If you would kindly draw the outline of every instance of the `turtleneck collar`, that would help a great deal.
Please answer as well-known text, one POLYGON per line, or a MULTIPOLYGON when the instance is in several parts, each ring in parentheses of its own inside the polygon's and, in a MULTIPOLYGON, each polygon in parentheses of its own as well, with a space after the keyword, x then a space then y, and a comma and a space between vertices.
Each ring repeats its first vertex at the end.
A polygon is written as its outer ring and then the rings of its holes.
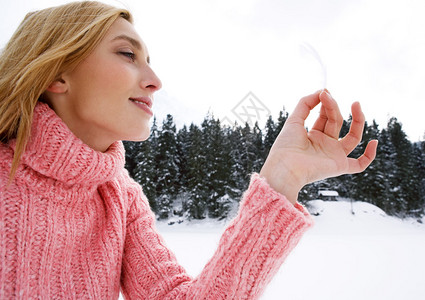
MULTIPOLYGON (((123 145, 120 141, 113 143, 106 152, 99 152, 91 148, 74 135, 66 125, 47 104, 40 102, 35 107, 32 125, 31 135, 21 162, 43 175, 63 182, 70 185, 78 184, 87 185, 97 185, 105 182, 115 177, 124 166, 125 160, 125 153, 123 145)), ((9 143, 14 150, 15 147, 15 139, 9 143)))

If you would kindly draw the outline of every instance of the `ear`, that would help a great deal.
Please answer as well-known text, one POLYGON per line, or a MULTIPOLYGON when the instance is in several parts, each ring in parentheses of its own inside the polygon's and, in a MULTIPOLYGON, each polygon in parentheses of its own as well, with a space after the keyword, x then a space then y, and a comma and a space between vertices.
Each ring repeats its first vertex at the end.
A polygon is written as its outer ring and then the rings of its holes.
POLYGON ((68 86, 66 82, 62 78, 58 78, 50 84, 46 90, 47 91, 52 93, 61 94, 62 94, 68 91, 68 86))

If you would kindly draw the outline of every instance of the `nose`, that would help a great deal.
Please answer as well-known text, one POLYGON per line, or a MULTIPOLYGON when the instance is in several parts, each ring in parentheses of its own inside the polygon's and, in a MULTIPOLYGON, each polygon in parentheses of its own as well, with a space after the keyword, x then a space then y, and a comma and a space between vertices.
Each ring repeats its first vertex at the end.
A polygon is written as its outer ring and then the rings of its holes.
POLYGON ((141 88, 149 90, 152 93, 158 91, 162 86, 162 82, 149 65, 146 64, 141 73, 141 77, 140 84, 141 88))

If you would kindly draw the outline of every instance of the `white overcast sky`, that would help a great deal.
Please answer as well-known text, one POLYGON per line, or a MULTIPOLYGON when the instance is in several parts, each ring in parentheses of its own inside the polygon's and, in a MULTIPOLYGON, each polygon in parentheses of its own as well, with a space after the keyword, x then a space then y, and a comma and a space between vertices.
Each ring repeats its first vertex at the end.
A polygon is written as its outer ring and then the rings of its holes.
MULTIPOLYGON (((178 125, 201 121, 210 110, 217 117, 235 119, 231 111, 250 91, 276 116, 284 106, 290 114, 300 97, 324 87, 324 83, 339 103, 343 116, 348 117, 352 101, 360 101, 368 121, 377 120, 382 130, 390 116, 397 118, 412 141, 423 140, 425 132, 425 8, 422 0, 263 0, 119 0, 109 0, 104 2, 130 9, 134 14, 136 28, 149 49, 153 67, 163 83, 163 89, 157 94, 155 108, 159 120, 168 112, 174 116, 178 125), (326 80, 318 61, 301 46, 306 44, 314 47, 326 69, 326 80)), ((0 47, 3 47, 27 12, 69 1, 39 0, 1 0, 0 47)), ((314 123, 311 117, 307 125, 314 123)), ((312 115, 317 117, 317 109, 312 115)))

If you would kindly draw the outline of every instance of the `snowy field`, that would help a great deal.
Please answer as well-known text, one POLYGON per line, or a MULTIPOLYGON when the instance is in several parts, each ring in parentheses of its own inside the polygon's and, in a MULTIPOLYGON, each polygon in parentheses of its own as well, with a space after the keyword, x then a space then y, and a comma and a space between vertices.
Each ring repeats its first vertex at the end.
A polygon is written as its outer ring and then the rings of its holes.
MULTIPOLYGON (((349 201, 327 202, 315 200, 310 202, 310 212, 320 214, 314 217, 315 225, 304 237, 283 265, 260 299, 265 300, 285 299, 292 300, 378 300, 425 299, 425 225, 411 219, 403 220, 387 216, 382 210, 370 204, 362 202, 353 202, 354 215, 349 201)), ((159 223, 158 228, 169 246, 176 255, 178 260, 192 276, 196 276, 211 257, 225 227, 223 223, 207 222, 198 223, 186 223, 170 225, 159 223)))

